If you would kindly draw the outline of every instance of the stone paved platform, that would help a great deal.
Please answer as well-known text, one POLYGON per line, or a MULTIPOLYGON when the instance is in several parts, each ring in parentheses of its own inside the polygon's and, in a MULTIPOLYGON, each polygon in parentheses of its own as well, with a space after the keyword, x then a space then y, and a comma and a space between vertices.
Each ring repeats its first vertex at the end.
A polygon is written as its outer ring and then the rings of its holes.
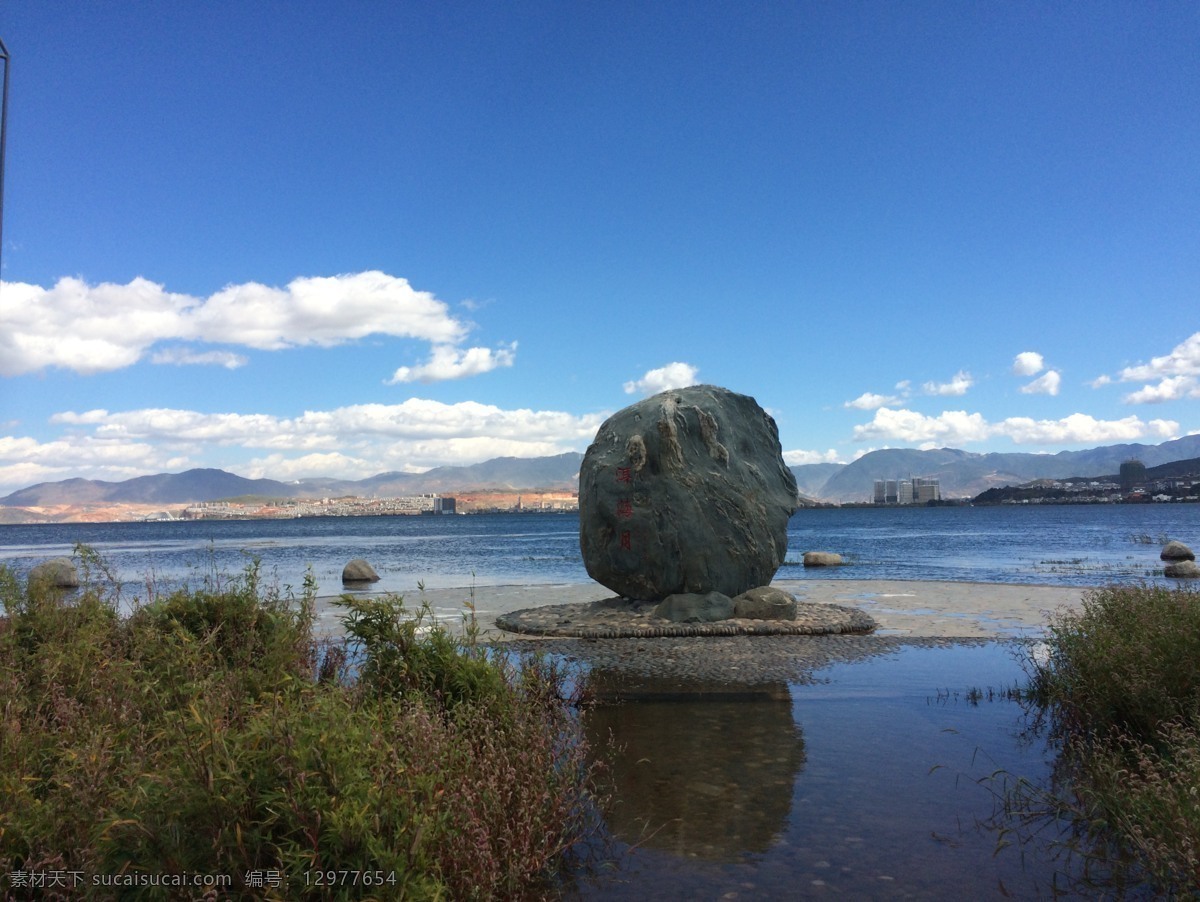
POLYGON ((590 691, 596 697, 650 698, 676 694, 721 697, 767 694, 780 697, 781 684, 806 684, 826 682, 818 673, 835 664, 863 663, 913 647, 936 648, 984 644, 998 640, 970 638, 917 638, 863 634, 831 635, 810 636, 790 635, 627 639, 511 638, 495 645, 513 655, 540 654, 557 656, 585 669, 591 674, 590 691))
POLYGON ((868 633, 876 627, 875 620, 858 609, 841 605, 800 602, 795 620, 766 620, 732 619, 706 623, 670 621, 654 616, 655 602, 640 602, 619 598, 609 598, 591 602, 540 606, 513 611, 496 617, 496 625, 502 629, 528 635, 593 639, 616 639, 716 636, 773 635, 820 635, 868 633))

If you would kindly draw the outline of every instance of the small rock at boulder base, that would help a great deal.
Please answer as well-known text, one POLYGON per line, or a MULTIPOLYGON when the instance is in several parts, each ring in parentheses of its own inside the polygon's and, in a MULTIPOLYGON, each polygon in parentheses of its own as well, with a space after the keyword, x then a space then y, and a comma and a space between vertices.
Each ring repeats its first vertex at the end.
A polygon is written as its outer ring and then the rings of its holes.
POLYGON ((1181 542, 1173 540, 1167 543, 1163 548, 1160 554, 1160 559, 1164 561, 1195 561, 1195 555, 1189 547, 1181 542))
POLYGON ((713 591, 704 594, 694 593, 684 593, 672 594, 662 601, 654 610, 653 615, 674 622, 712 622, 730 619, 734 613, 734 603, 731 598, 721 593, 713 591))
POLYGON ((343 583, 375 582, 380 580, 380 577, 371 565, 364 559, 353 559, 344 566, 342 577, 343 583))
POLYGON ((1193 561, 1187 560, 1168 563, 1164 569, 1164 575, 1167 577, 1185 579, 1196 579, 1200 578, 1200 567, 1193 561))
POLYGON ((28 579, 30 583, 39 583, 59 588, 74 588, 80 585, 78 575, 73 561, 69 558, 61 557, 45 561, 33 567, 29 572, 28 579))
POLYGON ((783 590, 767 586, 747 590, 733 599, 735 618, 759 620, 795 620, 797 612, 797 603, 795 598, 783 590))
POLYGON ((719 592, 730 597, 770 582, 784 558, 787 546, 787 522, 797 505, 796 479, 783 461, 776 423, 752 398, 716 386, 702 385, 662 392, 619 411, 602 424, 580 467, 580 548, 589 576, 628 599, 657 601, 674 594, 719 592))
POLYGON ((841 555, 836 553, 815 551, 804 552, 803 561, 804 567, 813 567, 836 566, 842 565, 844 561, 841 555))

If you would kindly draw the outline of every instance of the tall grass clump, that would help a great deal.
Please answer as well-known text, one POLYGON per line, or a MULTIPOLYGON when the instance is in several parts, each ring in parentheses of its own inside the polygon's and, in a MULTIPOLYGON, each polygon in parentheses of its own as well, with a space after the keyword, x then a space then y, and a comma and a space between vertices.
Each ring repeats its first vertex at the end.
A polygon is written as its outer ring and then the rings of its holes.
POLYGON ((307 580, 300 597, 262 585, 256 563, 223 584, 154 598, 124 618, 104 585, 88 585, 76 595, 26 583, 0 567, 0 895, 23 896, 12 875, 54 872, 84 875, 71 897, 167 898, 171 890, 138 879, 163 874, 231 875, 221 897, 482 899, 534 895, 588 825, 592 769, 567 689, 574 678, 547 660, 509 661, 456 638, 396 597, 342 599, 347 643, 313 640, 315 584, 307 580))
POLYGON ((1140 585, 1107 587, 1088 592, 1079 611, 1064 611, 1051 618, 1046 656, 1029 660, 1030 697, 1048 718, 1060 749, 1060 811, 1070 812, 1093 848, 1106 848, 1131 862, 1131 867, 1169 894, 1200 892, 1200 591, 1140 585))

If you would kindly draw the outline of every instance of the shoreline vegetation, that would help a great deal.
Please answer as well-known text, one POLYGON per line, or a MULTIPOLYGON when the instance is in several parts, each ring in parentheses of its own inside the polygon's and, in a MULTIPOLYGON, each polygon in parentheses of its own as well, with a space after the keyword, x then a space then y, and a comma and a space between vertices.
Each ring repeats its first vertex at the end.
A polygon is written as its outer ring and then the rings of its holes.
POLYGON ((595 827, 595 765, 578 720, 587 678, 538 655, 514 659, 476 643, 470 624, 461 638, 452 635, 395 596, 340 599, 346 641, 318 640, 313 635, 315 584, 309 579, 298 597, 263 584, 256 561, 235 578, 210 573, 202 587, 154 598, 120 617, 119 583, 94 551, 79 547, 85 587, 73 597, 49 586, 25 583, 0 566, 0 886, 10 898, 36 897, 45 890, 28 882, 36 875, 59 874, 67 896, 107 898, 120 886, 123 898, 168 898, 172 893, 153 877, 174 874, 230 875, 233 883, 219 887, 221 897, 477 899, 537 895, 562 880, 573 849, 595 827))
POLYGON ((1029 682, 1023 693, 1037 711, 1033 730, 1045 729, 1058 754, 1050 789, 1039 788, 1009 774, 999 775, 1010 787, 1002 794, 1005 818, 1021 842, 1050 822, 1060 827, 1059 847, 1083 860, 1085 874, 1092 865, 1132 887, 1146 883, 1167 897, 1191 896, 1200 891, 1200 667, 1200 591, 1184 587, 1167 588, 1147 585, 1112 585, 1085 593, 1079 610, 1063 610, 1051 618, 1045 643, 1034 647, 1024 659, 1029 682))
MULTIPOLYGON (((134 898, 167 898, 166 888, 135 882, 154 874, 234 874, 222 895, 243 898, 497 898, 562 894, 607 802, 598 788, 602 759, 585 742, 578 711, 589 691, 587 674, 540 655, 520 657, 485 643, 471 594, 460 633, 435 622, 428 600, 416 611, 392 594, 318 598, 311 578, 297 595, 262 583, 257 560, 236 578, 210 572, 199 587, 151 597, 122 617, 121 583, 93 549, 76 547, 85 587, 71 596, 0 567, 0 887, 14 899, 38 895, 12 883, 20 874, 108 875, 109 884, 75 887, 72 895, 104 898, 118 885, 134 898), (343 638, 316 636, 321 601, 337 609, 343 638), (325 874, 370 874, 371 886, 329 883, 325 874)), ((1189 586, 1111 585, 1083 592, 1081 603, 1049 613, 1044 638, 1021 643, 1028 684, 1019 691, 1055 752, 1052 779, 1044 786, 998 771, 998 844, 1044 842, 1047 826, 1059 830, 1049 847, 1081 858, 1106 886, 1184 895, 1200 891, 1200 591, 1189 586)), ((1016 614, 1030 606, 1020 587, 1011 587, 1016 614)))

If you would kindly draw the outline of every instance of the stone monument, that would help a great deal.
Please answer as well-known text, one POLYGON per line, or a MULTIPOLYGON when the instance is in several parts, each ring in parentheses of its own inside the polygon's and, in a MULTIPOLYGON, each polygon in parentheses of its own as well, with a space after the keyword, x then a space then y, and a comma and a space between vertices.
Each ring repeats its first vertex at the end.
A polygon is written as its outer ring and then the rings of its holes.
POLYGON ((796 479, 783 461, 776 423, 752 398, 709 384, 662 392, 619 411, 602 424, 581 465, 579 495, 581 552, 589 576, 629 600, 660 600, 672 595, 720 593, 731 598, 753 588, 769 585, 787 550, 787 522, 797 505, 796 479))

